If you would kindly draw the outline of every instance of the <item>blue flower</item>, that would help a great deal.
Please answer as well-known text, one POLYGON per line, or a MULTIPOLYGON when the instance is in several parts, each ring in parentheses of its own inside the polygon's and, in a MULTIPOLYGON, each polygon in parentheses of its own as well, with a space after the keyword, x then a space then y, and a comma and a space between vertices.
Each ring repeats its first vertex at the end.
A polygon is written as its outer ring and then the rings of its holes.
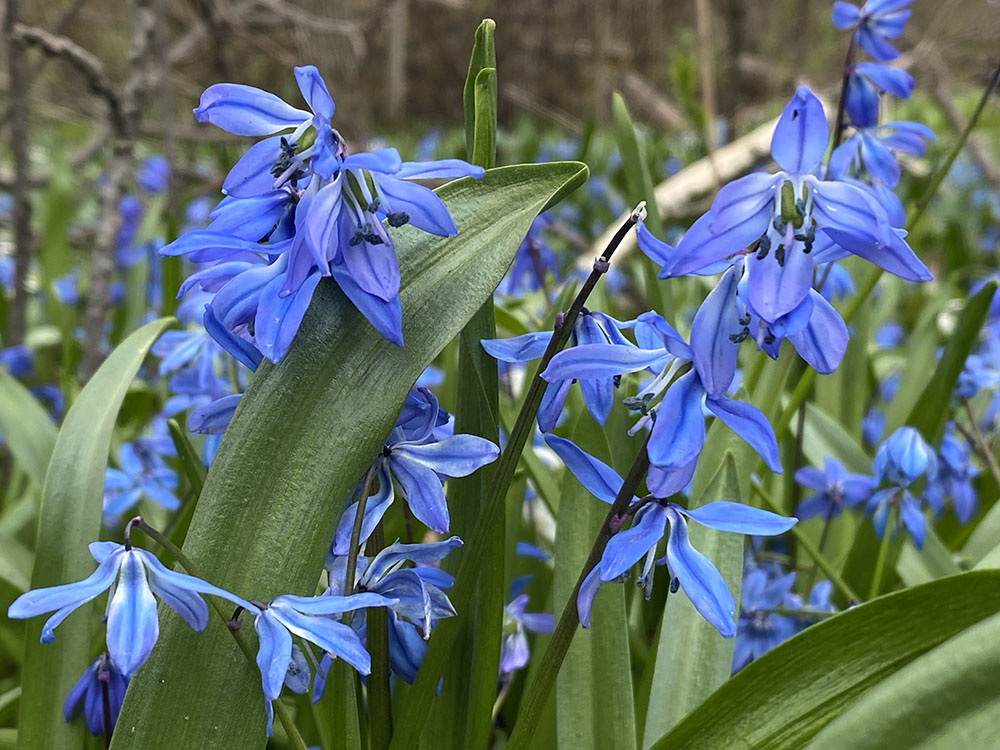
POLYGON ((505 606, 501 645, 499 669, 501 676, 510 674, 526 666, 530 658, 530 652, 526 632, 541 633, 551 633, 554 628, 554 617, 550 614, 524 612, 529 599, 528 594, 521 594, 505 606))
POLYGON ((69 722, 76 716, 82 713, 87 727, 92 735, 110 734, 114 727, 122 705, 129 679, 121 673, 106 653, 102 653, 87 668, 67 694, 63 709, 65 721, 69 722), (107 684, 109 711, 111 726, 105 729, 103 707, 102 682, 107 684))
POLYGON ((60 303, 67 306, 75 306, 79 300, 78 284, 79 270, 73 270, 54 280, 52 283, 55 294, 60 303))
POLYGON ((106 517, 114 517, 134 507, 142 497, 147 497, 168 510, 175 510, 180 506, 180 502, 173 492, 178 486, 177 474, 156 454, 142 449, 135 443, 123 443, 119 452, 119 464, 122 469, 106 468, 105 479, 103 512, 106 517))
MULTIPOLYGON (((737 533, 769 536, 784 533, 796 523, 797 519, 784 517, 739 503, 724 501, 711 502, 691 510, 657 498, 637 507, 631 527, 614 535, 608 543, 600 562, 590 573, 582 584, 577 601, 581 625, 588 627, 593 600, 601 584, 623 578, 634 564, 645 558, 642 572, 637 582, 646 588, 647 599, 651 591, 653 564, 667 564, 674 590, 682 588, 698 612, 726 638, 736 634, 734 601, 721 575, 708 559, 692 547, 688 539, 686 522, 688 518, 710 528, 737 533), (665 535, 667 539, 665 558, 656 559, 657 546, 665 535)), ((569 470, 592 495, 611 504, 624 483, 621 477, 608 466, 580 449, 568 440, 549 434, 545 440, 564 462, 569 470)))
POLYGON ((54 629, 74 610, 92 600, 116 583, 107 605, 107 650, 114 664, 124 677, 129 677, 144 663, 158 638, 159 628, 155 595, 179 615, 195 630, 202 631, 208 623, 207 606, 199 594, 209 594, 223 598, 250 609, 253 605, 219 588, 197 578, 167 569, 149 551, 110 542, 94 542, 89 545, 90 552, 99 565, 89 577, 78 582, 33 590, 22 595, 9 606, 8 615, 11 619, 23 619, 55 611, 42 628, 41 643, 54 641, 54 629))
POLYGON ((972 463, 969 446, 955 434, 954 424, 950 424, 942 440, 939 452, 938 472, 933 480, 928 482, 924 495, 936 513, 941 513, 945 497, 950 497, 956 515, 960 523, 967 524, 975 513, 977 502, 977 493, 971 481, 980 473, 972 463))
POLYGON ((720 190, 709 211, 696 221, 674 249, 640 228, 637 241, 649 256, 661 263, 661 279, 690 274, 714 274, 727 268, 735 257, 746 256, 747 305, 766 323, 773 325, 795 312, 810 297, 814 264, 835 260, 853 253, 907 280, 930 280, 931 274, 906 243, 876 199, 863 188, 841 181, 819 179, 814 175, 826 150, 828 131, 822 104, 808 88, 800 87, 780 116, 771 144, 772 156, 782 170, 775 175, 755 173, 731 182, 720 190))
POLYGON ((834 26, 841 30, 855 30, 855 41, 864 50, 877 60, 884 61, 895 59, 900 54, 888 40, 899 38, 910 15, 909 6, 912 0, 869 0, 860 9, 849 3, 838 0, 833 6, 832 19, 834 26))
MULTIPOLYGON (((610 412, 620 374, 630 370, 623 370, 594 377, 584 375, 555 379, 546 378, 550 384, 545 391, 537 415, 538 426, 544 433, 554 429, 560 416, 570 388, 574 382, 578 383, 589 413, 600 424, 604 424, 610 412)), ((583 310, 577 318, 568 344, 570 348, 583 346, 614 345, 633 349, 637 348, 621 334, 620 329, 632 327, 635 321, 620 322, 598 311, 583 310)), ((499 361, 509 363, 523 363, 542 357, 554 332, 552 331, 525 334, 507 339, 485 339, 480 342, 488 353, 499 361)))
POLYGON ((887 480, 897 486, 907 487, 923 476, 933 480, 937 472, 937 461, 934 452, 915 428, 908 426, 899 428, 879 446, 873 464, 873 473, 880 480, 887 480))
POLYGON ((847 473, 839 462, 831 456, 826 456, 823 471, 813 467, 802 467, 795 472, 795 481, 807 488, 813 490, 814 494, 802 501, 796 510, 796 515, 801 521, 818 515, 828 520, 840 515, 844 507, 852 507, 866 500, 879 484, 874 477, 858 474, 847 473))
POLYGON ((523 292, 544 289, 549 273, 558 282, 559 268, 555 255, 544 239, 544 230, 554 223, 546 212, 536 217, 516 254, 511 268, 498 287, 497 291, 504 295, 517 296, 523 292))
POLYGON ((7 371, 12 377, 21 378, 29 377, 34 371, 34 356, 30 348, 22 344, 13 346, 0 350, 0 367, 7 371))
POLYGON ((258 635, 259 645, 257 663, 261 673, 267 719, 267 734, 271 737, 273 718, 272 701, 278 698, 292 662, 292 635, 314 644, 327 653, 342 659, 363 675, 370 674, 370 657, 357 635, 351 627, 335 619, 338 614, 374 606, 387 606, 394 601, 373 593, 363 593, 350 596, 323 595, 310 597, 283 595, 273 598, 269 604, 259 606, 246 602, 240 604, 255 617, 254 625, 258 635))
POLYGON ((170 163, 163 155, 152 155, 143 160, 138 169, 136 178, 139 185, 146 193, 155 194, 163 192, 168 187, 171 173, 170 163))
POLYGON ((796 608, 801 603, 792 592, 797 575, 793 572, 771 578, 765 569, 758 567, 748 568, 743 577, 739 617, 734 650, 732 670, 736 672, 752 661, 783 642, 799 631, 795 618, 773 612, 778 608, 796 608))
MULTIPOLYGON (((401 486, 408 506, 416 518, 429 528, 439 533, 448 533, 449 515, 441 478, 465 476, 496 459, 500 450, 495 444, 481 437, 463 434, 438 439, 433 432, 437 426, 438 406, 435 397, 425 389, 417 389, 431 409, 414 421, 405 409, 396 425, 375 462, 376 487, 366 503, 361 536, 362 541, 367 539, 394 499, 393 479, 401 486)), ((333 554, 347 554, 358 505, 356 501, 346 509, 337 527, 333 544, 333 554)))
POLYGON ((921 549, 925 533, 925 520, 919 501, 907 487, 894 486, 875 493, 870 497, 866 505, 866 512, 871 515, 876 533, 879 539, 883 538, 888 524, 890 512, 893 508, 898 508, 901 525, 909 532, 916 548, 921 549))
POLYGON ((866 172, 871 179, 890 188, 895 188, 899 182, 902 170, 894 154, 901 153, 917 156, 923 155, 926 149, 925 140, 935 140, 933 132, 925 126, 915 122, 900 121, 877 126, 860 127, 835 150, 830 159, 830 175, 836 179, 842 179, 851 174, 866 172))
POLYGON ((902 99, 910 98, 914 85, 914 80, 910 74, 903 70, 889 66, 868 62, 855 63, 849 78, 845 98, 845 109, 849 116, 853 125, 860 127, 876 126, 878 120, 880 97, 885 92, 902 99))

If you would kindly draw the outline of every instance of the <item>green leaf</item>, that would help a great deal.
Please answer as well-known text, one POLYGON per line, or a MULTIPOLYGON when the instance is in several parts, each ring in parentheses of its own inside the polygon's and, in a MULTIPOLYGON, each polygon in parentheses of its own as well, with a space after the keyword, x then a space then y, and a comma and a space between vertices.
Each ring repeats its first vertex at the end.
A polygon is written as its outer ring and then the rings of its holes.
POLYGON ((976 564, 995 548, 1000 537, 1000 502, 994 504, 976 526, 962 550, 962 555, 969 563, 976 564))
POLYGON ((808 403, 806 407, 806 414, 803 429, 803 452, 810 464, 819 468, 823 468, 825 456, 832 456, 842 463, 847 471, 852 473, 871 474, 872 460, 858 443, 855 437, 848 433, 839 422, 814 404, 808 403))
MULTIPOLYGON (((456 640, 454 657, 445 672, 441 696, 436 700, 422 736, 423 744, 444 750, 486 746, 489 740, 499 665, 504 600, 505 524, 496 524, 467 615, 467 623, 456 640)), ((460 334, 455 419, 455 434, 474 434, 499 444, 499 398, 497 362, 482 348, 481 340, 497 337, 492 296, 485 301, 460 334)), ((474 164, 488 168, 494 166, 496 151, 497 86, 493 35, 496 24, 485 19, 477 31, 465 92, 474 98, 472 140, 466 145, 474 164)), ((466 477, 449 480, 448 503, 451 514, 451 533, 468 540, 479 518, 486 489, 493 475, 493 466, 486 466, 466 477)), ((388 745, 388 736, 381 741, 385 720, 372 715, 373 737, 379 736, 378 749, 388 745)), ((456 550, 442 563, 449 572, 457 573, 462 550, 456 550)))
POLYGON ((978 344, 980 331, 989 312, 990 305, 997 288, 997 282, 991 281, 986 284, 966 304, 946 344, 944 352, 931 378, 913 407, 905 423, 918 429, 928 442, 936 444, 942 433, 950 412, 949 408, 956 384, 968 357, 978 344))
POLYGON ((918 550, 911 544, 903 545, 896 563, 896 570, 905 585, 912 586, 959 573, 961 569, 932 527, 927 525, 923 546, 918 550))
MULTIPOLYGON (((555 695, 558 750, 634 750, 637 743, 625 605, 626 591, 622 584, 610 583, 602 586, 594 600, 589 630, 578 629, 556 678, 555 695)), ((569 471, 564 471, 556 530, 553 598, 558 608, 568 600, 608 512, 608 506, 592 496, 569 471)), ((607 448, 600 450, 606 439, 603 428, 593 422, 576 393, 572 401, 577 419, 570 437, 585 450, 608 461, 607 448)))
POLYGON ((930 649, 1000 610, 1000 571, 975 571, 954 576, 893 593, 851 609, 815 625, 756 660, 739 672, 654 746, 658 750, 673 748, 730 748, 778 750, 799 748, 842 712, 847 705, 930 649))
MULTIPOLYGON (((463 103, 467 159, 472 160, 476 158, 475 146, 477 138, 476 127, 486 127, 481 116, 477 122, 477 99, 476 89, 479 74, 486 69, 494 69, 493 91, 494 147, 495 141, 496 83, 495 79, 496 57, 494 38, 496 23, 491 19, 484 19, 477 29, 467 77, 463 91, 463 103)), ((486 146, 480 137, 480 143, 486 146)), ((492 157, 489 161, 492 167, 492 157)))
POLYGON ((818 734, 806 747, 811 749, 836 748, 840 750, 881 750, 885 748, 904 748, 918 750, 996 747, 1000 721, 1000 615, 994 615, 960 633, 904 667, 874 687, 853 703, 818 734))
MULTIPOLYGON (((99 538, 105 469, 117 413, 128 387, 153 343, 173 319, 165 318, 150 322, 132 334, 110 354, 73 403, 56 438, 45 482, 39 514, 35 561, 31 581, 32 589, 80 580, 96 566, 86 546, 99 538)), ((39 642, 44 618, 34 618, 27 623, 18 745, 25 750, 41 748, 73 749, 83 746, 84 728, 81 722, 65 723, 61 703, 94 655, 91 650, 94 620, 85 614, 95 611, 92 605, 69 617, 59 628, 56 639, 47 645, 39 642)))
MULTIPOLYGON (((183 550, 215 585, 264 602, 281 593, 306 594, 314 592, 335 524, 355 486, 382 445, 414 380, 490 296, 507 269, 533 218, 550 197, 583 183, 587 172, 581 163, 554 163, 497 168, 480 180, 462 179, 438 189, 459 230, 457 238, 439 238, 406 226, 395 231, 403 284, 400 291, 406 347, 400 348, 380 338, 332 282, 321 283, 288 355, 280 365, 263 364, 255 373, 224 437, 207 478, 183 550)), ((160 643, 130 684, 112 747, 149 749, 203 746, 215 736, 231 747, 264 748, 264 710, 258 671, 238 654, 224 625, 213 619, 204 633, 194 633, 177 617, 164 617, 160 643)))
POLYGON ((30 588, 30 580, 33 563, 33 556, 30 550, 26 547, 16 538, 0 535, 0 581, 4 581, 14 588, 18 593, 23 593, 30 588))
POLYGON ((57 429, 45 409, 23 385, 4 370, 0 369, 0 433, 12 454, 39 488, 44 484, 45 475, 56 439, 57 429))

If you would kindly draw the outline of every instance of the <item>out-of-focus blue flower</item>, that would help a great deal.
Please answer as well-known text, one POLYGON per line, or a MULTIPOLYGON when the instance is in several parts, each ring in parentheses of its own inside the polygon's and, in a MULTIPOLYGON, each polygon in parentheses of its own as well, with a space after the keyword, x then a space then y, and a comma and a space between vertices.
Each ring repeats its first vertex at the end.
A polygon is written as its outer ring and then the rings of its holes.
POLYGON ((510 270, 498 286, 498 293, 515 296, 527 291, 533 291, 545 288, 546 278, 550 273, 558 283, 558 264, 553 252, 545 242, 543 234, 545 229, 553 223, 548 214, 542 213, 534 220, 524 240, 518 250, 510 270))
POLYGON ((772 579, 764 568, 755 567, 748 570, 743 577, 739 617, 734 650, 732 670, 736 672, 752 661, 783 642, 799 631, 795 618, 773 612, 778 608, 796 608, 800 603, 792 592, 796 577, 794 571, 772 579))
MULTIPOLYGON (((574 382, 578 383, 589 413, 600 424, 604 424, 610 412, 620 374, 630 370, 625 369, 611 374, 571 376, 564 378, 550 379, 537 414, 538 427, 545 433, 555 428, 570 388, 574 382)), ((584 310, 577 318, 568 344, 569 348, 605 345, 613 345, 632 350, 637 348, 621 334, 620 329, 632 327, 635 321, 620 322, 600 312, 584 310)), ((501 362, 514 363, 528 362, 543 355, 553 334, 551 331, 519 335, 508 339, 485 339, 481 341, 483 348, 492 356, 501 362)))
POLYGON ((79 300, 78 284, 79 274, 79 270, 72 270, 66 274, 52 281, 53 289, 57 298, 61 304, 68 306, 73 306, 77 304, 79 300))
POLYGON ((902 326, 896 320, 890 320, 881 325, 874 333, 874 341, 879 348, 886 349, 891 349, 900 345, 905 337, 905 332, 902 326))
POLYGON ((156 642, 159 631, 156 600, 154 594, 178 614, 195 630, 202 631, 208 623, 207 606, 200 595, 209 594, 223 598, 249 609, 254 608, 251 604, 213 585, 194 577, 167 569, 150 553, 144 550, 111 542, 93 542, 88 547, 99 566, 90 576, 79 582, 32 590, 20 596, 9 606, 8 615, 11 619, 23 619, 55 611, 42 628, 41 643, 54 641, 54 629, 74 610, 92 600, 114 585, 107 607, 107 650, 114 664, 124 677, 130 677, 145 661, 156 642))
POLYGON ((14 285, 16 265, 13 257, 6 254, 0 254, 0 288, 6 291, 12 290, 14 285))
POLYGON ((992 358, 979 354, 973 354, 966 358, 963 370, 958 379, 955 392, 959 398, 972 398, 981 390, 991 390, 1000 386, 1000 370, 992 358))
POLYGON ((865 414, 862 421, 862 436, 864 441, 869 445, 876 445, 879 441, 884 430, 886 421, 886 416, 884 412, 877 408, 871 408, 865 414))
POLYGON ((141 199, 133 195, 125 195, 119 202, 119 212, 121 216, 121 223, 116 240, 115 261, 119 268, 126 268, 132 266, 144 256, 144 249, 135 249, 135 241, 141 222, 143 214, 143 207, 141 199))
POLYGON ((830 159, 830 175, 837 180, 852 175, 866 173, 873 180, 893 189, 898 185, 902 171, 895 155, 899 152, 920 157, 925 153, 927 140, 936 140, 933 132, 923 124, 915 122, 893 122, 878 126, 860 127, 835 150, 830 159))
MULTIPOLYGON (((362 526, 361 540, 367 539, 394 499, 393 479, 399 482, 410 510, 419 521, 439 533, 448 533, 449 515, 441 478, 465 476, 496 459, 499 449, 495 444, 479 436, 460 434, 438 440, 433 432, 438 425, 439 406, 436 399, 427 389, 415 389, 407 403, 375 463, 375 476, 377 483, 372 495, 367 499, 362 526), (411 407, 411 402, 423 403, 428 409, 423 413, 411 407)), ((341 518, 334 536, 333 553, 339 555, 348 554, 358 502, 353 502, 341 518)))
POLYGON ((796 510, 796 515, 801 521, 816 516, 828 519, 839 516, 844 507, 852 507, 865 501, 878 486, 878 482, 874 477, 858 474, 847 473, 842 465, 831 456, 826 456, 823 471, 813 467, 802 467, 795 472, 795 481, 814 492, 801 503, 796 510))
POLYGON ((267 734, 271 737, 273 718, 272 701, 278 698, 292 662, 293 635, 318 646, 322 651, 342 659, 363 675, 370 674, 370 656, 352 628, 338 621, 335 616, 362 608, 393 604, 392 600, 374 593, 364 593, 348 596, 323 595, 310 597, 286 595, 278 596, 262 608, 246 602, 240 605, 256 617, 254 623, 259 641, 257 663, 261 673, 267 719, 267 734))
POLYGON ((850 3, 839 0, 833 5, 832 20, 835 27, 841 30, 854 30, 856 43, 873 57, 883 62, 897 58, 900 52, 888 41, 900 36, 911 12, 909 6, 912 0, 869 0, 860 9, 850 3))
POLYGON ((92 735, 110 734, 114 727, 122 705, 129 679, 121 673, 106 653, 102 653, 87 668, 67 694, 63 708, 64 718, 68 722, 82 713, 87 727, 92 735), (111 727, 105 728, 103 707, 102 682, 107 684, 109 711, 111 727))
MULTIPOLYGON (((583 582, 577 600, 581 625, 588 627, 593 600, 601 584, 623 578, 634 564, 645 558, 638 584, 645 587, 647 599, 651 593, 653 565, 667 564, 674 591, 680 585, 699 613, 726 638, 736 634, 735 604, 722 576, 710 561, 691 546, 688 540, 686 520, 691 519, 709 528, 737 533, 768 536, 784 533, 796 523, 798 519, 785 517, 738 503, 723 501, 711 502, 691 510, 660 499, 641 505, 634 515, 631 527, 614 535, 608 543, 601 560, 583 582), (665 535, 667 539, 665 558, 656 559, 658 543, 665 535)), ((590 493, 607 503, 613 503, 624 481, 612 468, 580 449, 570 441, 553 435, 546 435, 546 441, 565 463, 567 468, 590 493)))
POLYGON ((211 198, 207 196, 201 196, 190 201, 184 209, 185 223, 182 229, 182 233, 206 228, 210 221, 210 215, 215 205, 215 201, 211 198))
POLYGON ((819 291, 828 302, 842 299, 856 292, 853 280, 845 267, 837 262, 831 262, 817 267, 818 279, 827 279, 819 291))
POLYGON ((845 96, 845 109, 850 117, 852 124, 859 127, 869 127, 877 125, 878 119, 880 98, 883 93, 888 93, 902 99, 910 98, 914 85, 914 80, 910 74, 903 70, 889 66, 868 62, 856 63, 848 79, 848 84, 845 96))
POLYGON ((975 513, 977 502, 977 493, 971 481, 980 473, 972 462, 970 447, 954 433, 954 425, 950 424, 942 440, 939 455, 938 471, 934 479, 928 482, 925 492, 925 497, 933 508, 936 514, 941 512, 946 498, 950 497, 956 515, 959 521, 964 524, 969 522, 975 513))
POLYGON ((169 184, 171 169, 169 161, 163 155, 152 155, 142 161, 137 172, 136 178, 139 185, 146 193, 157 194, 163 192, 169 184))
POLYGON ((524 612, 530 597, 522 593, 505 606, 501 645, 499 670, 501 676, 510 674, 524 667, 530 659, 530 653, 526 631, 537 633, 551 633, 554 628, 554 617, 550 614, 524 612))
POLYGON ((19 378, 29 377, 34 371, 34 359, 33 354, 30 348, 24 345, 16 345, 0 350, 0 367, 7 371, 11 376, 19 378))
POLYGON ((173 492, 178 486, 178 479, 175 471, 154 453, 142 449, 134 443, 124 443, 119 452, 119 464, 122 469, 106 468, 105 479, 103 513, 105 517, 116 517, 134 507, 142 497, 146 497, 168 510, 175 510, 180 506, 180 502, 173 492))

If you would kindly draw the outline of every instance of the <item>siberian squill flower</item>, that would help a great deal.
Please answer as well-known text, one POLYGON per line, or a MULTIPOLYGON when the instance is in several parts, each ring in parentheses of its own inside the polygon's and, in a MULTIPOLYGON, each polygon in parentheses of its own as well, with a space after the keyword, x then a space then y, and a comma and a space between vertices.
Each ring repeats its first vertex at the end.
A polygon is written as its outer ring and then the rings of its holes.
POLYGON ((115 517, 135 506, 142 497, 147 497, 168 510, 175 510, 181 505, 174 493, 178 485, 177 473, 157 454, 143 448, 139 443, 123 443, 119 452, 119 469, 108 467, 105 474, 103 513, 105 517, 115 517))
POLYGON ((247 602, 239 602, 242 607, 255 616, 254 625, 258 635, 259 647, 256 661, 261 673, 267 719, 267 734, 271 737, 273 718, 272 701, 278 698, 292 662, 293 635, 317 646, 326 653, 342 659, 364 676, 370 673, 370 656, 352 628, 334 618, 344 613, 368 607, 389 605, 395 601, 374 593, 362 593, 349 596, 323 595, 309 597, 288 595, 278 596, 265 605, 257 605, 247 602))
POLYGON ((934 479, 928 482, 924 494, 937 515, 943 508, 945 499, 950 497, 956 516, 961 524, 969 523, 977 507, 977 493, 971 481, 980 473, 972 462, 970 447, 955 434, 954 424, 950 424, 944 434, 938 454, 938 470, 934 479))
POLYGON ((87 727, 92 735, 110 734, 114 727, 122 705, 129 680, 118 669, 106 653, 101 653, 87 668, 68 693, 64 702, 63 712, 65 720, 69 722, 76 716, 82 713, 87 727), (103 683, 107 683, 110 722, 111 726, 105 727, 103 707, 103 683))
MULTIPOLYGON (((798 519, 785 517, 736 502, 716 501, 689 510, 660 498, 653 498, 635 511, 631 527, 614 535, 608 543, 601 560, 583 582, 577 600, 581 625, 588 627, 593 600, 601 584, 621 579, 633 565, 644 559, 643 568, 637 583, 645 587, 647 598, 651 593, 653 565, 666 563, 675 592, 679 585, 699 613, 726 638, 736 634, 735 603, 721 575, 708 559, 692 547, 688 539, 687 518, 717 530, 746 534, 769 536, 784 533, 796 523, 798 519), (657 548, 663 536, 667 537, 665 557, 657 558, 657 548)), ((624 481, 612 468, 581 450, 570 441, 549 434, 545 439, 581 484, 598 499, 612 504, 624 481)))
POLYGON ((544 240, 544 230, 553 224, 553 220, 546 212, 536 217, 515 256, 512 266, 496 290, 502 294, 514 296, 527 292, 544 289, 549 273, 557 283, 559 267, 553 252, 544 240))
POLYGON ((872 495, 867 502, 866 511, 872 515, 876 534, 882 539, 885 532, 891 508, 898 508, 900 523, 909 532, 918 550, 922 545, 925 532, 925 520, 920 507, 920 500, 911 492, 911 486, 924 476, 930 483, 937 477, 938 465, 934 452, 914 427, 905 426, 898 429, 879 446, 873 464, 873 472, 879 480, 886 481, 893 485, 872 495))
POLYGON ((868 0, 860 9, 853 4, 839 0, 833 5, 832 20, 835 27, 841 30, 855 30, 855 42, 874 58, 883 62, 897 58, 900 53, 888 40, 899 38, 911 12, 908 6, 913 0, 868 0))
POLYGON ((902 99, 909 99, 914 87, 914 80, 910 74, 898 68, 871 62, 859 62, 854 65, 848 79, 847 89, 845 93, 845 109, 853 125, 861 127, 877 126, 881 94, 887 93, 902 99))
POLYGON ((852 507, 866 500, 879 484, 874 477, 859 474, 847 473, 841 463, 831 456, 825 456, 823 470, 809 466, 798 469, 794 477, 797 482, 814 493, 802 501, 796 510, 796 515, 801 521, 818 515, 825 519, 831 519, 841 514, 845 506, 852 507))
POLYGON ((901 169, 895 154, 902 153, 921 157, 926 151, 926 142, 935 140, 934 132, 920 122, 898 121, 879 126, 859 127, 833 153, 830 160, 830 175, 836 179, 842 179, 850 174, 866 173, 871 179, 894 189, 900 181, 901 169))
POLYGON ((510 674, 526 666, 530 658, 530 652, 526 632, 541 633, 551 633, 554 628, 554 615, 543 613, 530 613, 524 612, 530 597, 526 594, 520 594, 504 607, 504 614, 499 667, 501 676, 510 674))
POLYGON ((662 263, 661 279, 695 273, 710 275, 723 270, 738 257, 746 255, 746 303, 765 323, 774 324, 786 319, 810 298, 814 265, 855 254, 905 279, 919 281, 932 278, 926 266, 917 258, 876 199, 861 187, 837 180, 821 180, 815 175, 827 147, 828 129, 822 103, 808 88, 800 86, 780 116, 771 143, 771 153, 781 170, 777 174, 755 173, 736 180, 721 188, 708 212, 696 221, 674 249, 640 227, 638 242, 650 257, 662 263))
MULTIPOLYGON (((411 512, 420 522, 438 533, 448 533, 449 515, 441 477, 456 477, 465 476, 496 459, 500 450, 494 443, 478 436, 463 434, 437 439, 439 409, 436 398, 428 390, 416 389, 419 400, 427 404, 428 410, 421 414, 404 407, 401 418, 388 437, 374 464, 376 486, 365 507, 361 539, 366 540, 394 500, 394 480, 399 483, 411 512)), ((355 501, 345 511, 336 530, 333 545, 333 554, 347 554, 358 505, 355 501)))
POLYGON ((738 279, 732 268, 703 303, 693 321, 690 346, 662 317, 652 312, 643 313, 635 322, 635 335, 639 346, 606 343, 582 344, 555 354, 541 377, 552 383, 580 379, 610 378, 615 375, 649 369, 655 376, 628 404, 644 413, 631 432, 651 424, 648 452, 653 469, 650 490, 664 498, 680 490, 689 480, 705 438, 704 406, 751 445, 773 471, 780 472, 781 467, 773 431, 765 416, 752 405, 730 398, 726 394, 735 376, 740 331, 747 323, 732 304, 738 279), (662 399, 654 410, 650 403, 662 394, 662 399), (688 362, 692 365, 689 371, 676 377, 688 362))
POLYGON ((796 573, 792 572, 772 578, 764 568, 754 567, 744 573, 740 598, 740 609, 733 656, 732 671, 736 671, 789 638, 799 630, 798 624, 793 617, 776 613, 777 608, 795 608, 802 603, 794 595, 792 590, 796 579, 796 573))
POLYGON ((253 605, 213 585, 192 576, 170 570, 161 564, 152 553, 131 546, 127 539, 125 545, 109 542, 94 542, 89 545, 91 554, 98 563, 97 569, 85 579, 78 582, 33 590, 22 595, 9 606, 8 615, 11 619, 23 619, 55 611, 42 627, 41 642, 48 643, 55 639, 54 629, 72 612, 114 586, 107 605, 107 650, 114 664, 124 677, 129 677, 145 662, 157 640, 159 631, 156 596, 177 613, 195 630, 202 631, 208 623, 207 606, 200 595, 209 594, 223 598, 250 609, 253 605))
MULTIPOLYGON (((598 424, 604 424, 610 412, 619 377, 625 370, 594 377, 576 376, 559 379, 550 379, 537 413, 538 426, 544 433, 553 430, 561 414, 570 388, 574 382, 578 383, 588 411, 598 424)), ((577 318, 568 344, 569 348, 591 345, 615 345, 635 349, 634 345, 622 335, 621 329, 633 327, 634 321, 620 322, 601 312, 584 309, 577 318)), ((508 363, 523 363, 542 357, 553 334, 552 330, 525 334, 507 339, 483 339, 481 343, 484 349, 497 360, 508 363)))

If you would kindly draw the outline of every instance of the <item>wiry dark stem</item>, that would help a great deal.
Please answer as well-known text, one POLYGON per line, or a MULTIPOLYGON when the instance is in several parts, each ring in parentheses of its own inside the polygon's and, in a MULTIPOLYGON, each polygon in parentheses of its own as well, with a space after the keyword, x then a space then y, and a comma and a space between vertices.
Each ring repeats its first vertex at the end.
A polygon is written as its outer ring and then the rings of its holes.
POLYGON ((838 105, 837 115, 833 133, 833 149, 837 148, 842 141, 845 126, 846 114, 846 97, 850 79, 853 72, 855 59, 857 51, 856 28, 851 32, 851 40, 845 58, 841 90, 838 105))
POLYGON ((110 674, 106 664, 107 655, 103 654, 98 669, 97 678, 100 683, 102 707, 103 733, 105 748, 110 748, 112 739, 113 729, 113 724, 111 714, 109 687, 110 674))

